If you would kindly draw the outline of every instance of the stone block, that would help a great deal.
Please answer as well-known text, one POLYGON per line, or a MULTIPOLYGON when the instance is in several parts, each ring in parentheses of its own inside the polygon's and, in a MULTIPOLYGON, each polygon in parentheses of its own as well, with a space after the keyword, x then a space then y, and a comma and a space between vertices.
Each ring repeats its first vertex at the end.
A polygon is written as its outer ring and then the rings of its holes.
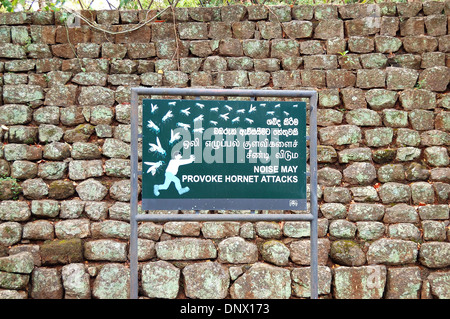
POLYGON ((445 60, 446 60, 445 55, 445 53, 439 52, 427 52, 422 54, 421 68, 425 69, 435 67, 441 66, 445 66, 446 65, 445 60))
POLYGON ((255 26, 256 26, 255 22, 249 21, 243 21, 241 22, 236 22, 232 23, 232 34, 234 38, 243 39, 250 39, 254 37, 255 31, 255 26))
POLYGON ((237 264, 241 263, 250 264, 257 262, 258 258, 258 250, 255 244, 246 241, 242 238, 238 237, 231 237, 221 241, 218 246, 218 261, 221 263, 230 263, 237 264))
POLYGON ((429 268, 440 268, 447 267, 450 263, 449 257, 450 255, 450 247, 449 243, 445 242, 430 242, 428 243, 423 243, 420 248, 419 258, 419 262, 423 265, 429 268))
POLYGON ((378 53, 372 53, 370 54, 364 54, 360 56, 362 66, 366 69, 381 69, 386 67, 387 63, 388 60, 384 54, 378 53))
POLYGON ((374 41, 372 38, 368 37, 357 36, 353 36, 348 39, 348 47, 351 52, 360 53, 368 53, 374 51, 374 41))
POLYGON ((352 110, 346 114, 346 119, 348 124, 350 124, 360 126, 380 126, 381 124, 381 118, 378 114, 378 113, 372 110, 368 109, 359 108, 357 109, 352 110))
POLYGON ((36 269, 32 274, 31 278, 32 282, 31 293, 31 297, 34 299, 62 299, 64 294, 61 278, 60 272, 55 268, 46 268, 42 267, 36 269))
MULTIPOLYGON (((121 264, 106 264, 99 272, 94 283, 92 290, 92 294, 94 298, 99 299, 128 299, 130 296, 130 272, 128 268, 121 264)), ((115 261, 123 261, 121 260, 112 260, 115 261)))
POLYGON ((220 40, 230 38, 234 37, 233 36, 233 35, 231 27, 231 23, 227 22, 217 22, 213 21, 215 22, 210 22, 209 26, 209 30, 208 37, 212 39, 220 40))
POLYGON ((142 286, 144 293, 147 297, 156 298, 174 299, 177 297, 179 289, 180 270, 168 262, 162 261, 155 262, 151 262, 144 265, 142 269, 142 286), (160 278, 164 278, 164 280, 160 280, 160 278))
POLYGON ((291 87, 300 86, 301 84, 300 73, 299 69, 295 71, 277 71, 272 73, 272 79, 274 87, 291 87))
POLYGON ((299 47, 300 47, 298 42, 294 40, 276 39, 272 40, 271 47, 271 57, 274 58, 279 58, 279 59, 291 56, 298 56, 299 54, 299 47))
POLYGON ((411 196, 411 190, 409 186, 404 184, 393 182, 389 182, 382 185, 379 189, 379 195, 381 199, 384 204, 396 203, 400 203, 404 202, 409 203, 411 196))
POLYGON ((193 22, 184 22, 178 24, 178 31, 180 39, 195 40, 209 39, 208 38, 208 33, 207 26, 205 23, 193 22))
POLYGON ((424 19, 425 21, 426 33, 430 36, 441 36, 446 35, 447 27, 447 16, 438 14, 436 15, 429 15, 424 19))
MULTIPOLYGON (((365 254, 362 250, 357 243, 351 240, 344 240, 340 239, 342 240, 337 240, 332 243, 330 252, 330 256, 333 261, 339 265, 357 267, 365 264, 366 260, 365 254)), ((341 221, 333 221, 334 225, 341 221)), ((356 226, 353 227, 356 233, 356 226)))
POLYGON ((314 18, 317 20, 338 19, 338 6, 330 4, 321 4, 314 7, 314 18))
POLYGON ((25 104, 29 103, 35 106, 41 104, 43 99, 44 99, 44 95, 43 91, 41 87, 36 85, 3 85, 3 100, 5 104, 23 103, 25 104))
POLYGON ((76 94, 77 86, 73 85, 66 85, 64 86, 55 86, 48 90, 45 96, 44 104, 54 106, 65 106, 63 107, 74 105, 76 104, 76 94))
POLYGON ((115 35, 115 43, 149 43, 151 39, 152 34, 150 26, 146 25, 141 26, 136 24, 129 24, 125 25, 119 25, 115 27, 116 32, 122 32, 115 35), (135 28, 139 26, 138 30, 135 28), (127 31, 132 30, 134 31, 127 31))
POLYGON ((62 267, 62 278, 65 295, 65 299, 91 299, 90 283, 89 281, 90 277, 83 264, 81 263, 74 263, 62 267))
POLYGON ((281 22, 286 22, 291 21, 292 17, 291 16, 291 8, 290 6, 282 5, 276 5, 271 7, 271 10, 269 10, 269 21, 281 22))
POLYGON ((393 36, 376 36, 374 39, 375 49, 377 52, 382 53, 392 53, 396 52, 400 49, 402 45, 402 41, 400 39, 393 36))
POLYGON ((258 72, 249 72, 248 74, 250 86, 259 87, 263 87, 269 83, 270 79, 270 73, 266 72, 256 71, 258 72))
POLYGON ((384 109, 383 112, 383 124, 388 127, 407 127, 408 125, 408 114, 406 111, 402 111, 394 109, 384 109))
POLYGON ((428 68, 421 72, 419 76, 418 81, 423 89, 427 89, 433 91, 442 92, 446 91, 448 85, 450 81, 450 69, 445 66, 437 66, 428 68))
POLYGON ((305 56, 303 57, 304 63, 304 68, 307 69, 315 69, 324 70, 337 69, 337 61, 336 56, 332 55, 315 55, 311 56, 305 56))
POLYGON ((352 87, 355 85, 356 81, 356 75, 351 71, 343 69, 338 69, 334 70, 327 70, 326 73, 326 86, 329 88, 341 88, 352 87))
POLYGON ((427 36, 407 36, 403 38, 402 37, 403 45, 403 46, 406 52, 411 53, 417 53, 421 54, 425 52, 431 52, 435 51, 438 47, 438 41, 435 37, 427 36))
POLYGON ((381 18, 377 17, 367 17, 363 18, 355 19, 345 21, 345 25, 346 33, 350 36, 366 36, 375 34, 379 32, 381 23, 381 18))
POLYGON ((336 125, 341 124, 343 119, 343 112, 331 109, 318 109, 318 118, 317 122, 319 126, 323 126, 336 125))
POLYGON ((386 74, 384 70, 376 69, 365 69, 363 70, 357 70, 356 86, 360 88, 366 89, 377 88, 384 88, 386 85, 385 81, 386 77, 386 74))
POLYGON ((289 274, 285 269, 261 263, 256 263, 243 275, 234 282, 230 289, 231 296, 235 299, 252 298, 261 298, 278 299, 288 299, 291 295, 291 291, 290 287, 291 283, 291 279, 289 274), (255 285, 256 282, 260 284, 255 285), (267 287, 271 287, 268 290, 267 287))
POLYGON ((318 162, 323 163, 332 163, 336 162, 337 158, 337 153, 335 149, 331 146, 327 146, 321 145, 322 146, 318 146, 318 162))
POLYGON ((372 264, 376 264, 380 263, 388 265, 400 265, 404 264, 413 263, 417 260, 418 250, 417 244, 411 241, 408 241, 396 239, 384 239, 384 238, 372 243, 367 253, 368 263, 372 264))
POLYGON ((84 256, 87 260, 98 261, 123 262, 127 260, 127 247, 126 243, 119 242, 114 240, 106 239, 100 239, 96 240, 89 241, 84 244, 84 256))
POLYGON ((125 56, 127 52, 127 46, 124 44, 104 43, 103 42, 101 52, 101 56, 104 58, 108 58, 112 59, 114 58, 119 59, 123 59, 125 56))
POLYGON ((168 241, 158 242, 156 245, 156 250, 158 258, 165 260, 188 260, 207 259, 216 258, 217 254, 217 251, 212 241, 208 239, 186 238, 180 239, 175 239, 168 241))
POLYGON ((86 87, 82 87, 78 100, 80 104, 85 106, 88 105, 100 105, 111 106, 115 103, 114 96, 114 91, 110 89, 104 87, 96 86, 90 86, 86 87))
POLYGON ((177 87, 186 87, 189 79, 188 75, 186 73, 179 71, 166 71, 163 75, 163 85, 177 87))
POLYGON ((447 133, 442 131, 436 130, 429 130, 431 131, 422 132, 421 135, 421 144, 425 146, 437 146, 448 145, 450 142, 450 135, 447 133))
POLYGON ((381 299, 386 283, 386 267, 381 265, 374 266, 348 267, 339 267, 334 276, 334 294, 336 299, 381 299))
POLYGON ((293 20, 289 22, 284 22, 282 23, 284 31, 289 38, 299 39, 304 38, 309 38, 312 36, 313 30, 313 24, 309 21, 305 21, 293 20))
POLYGON ((261 37, 266 40, 282 38, 282 31, 281 24, 276 22, 274 22, 268 21, 270 22, 262 21, 258 21, 257 23, 257 27, 261 34, 261 37))
POLYGON ((156 48, 154 43, 129 43, 127 46, 127 53, 129 58, 134 59, 145 59, 150 58, 156 56, 156 48))
POLYGON ((18 59, 22 59, 26 58, 26 53, 24 49, 21 45, 17 44, 7 43, 0 43, 0 57, 3 58, 18 59))
POLYGON ((242 20, 247 12, 247 10, 245 6, 241 5, 232 5, 234 6, 230 6, 222 7, 220 10, 221 20, 227 22, 234 22, 242 20))
POLYGON ((262 40, 258 40, 248 39, 250 40, 245 40, 243 43, 243 47, 244 53, 245 55, 255 59, 259 59, 268 58, 269 56, 270 50, 269 41, 262 40))
POLYGON ((424 240, 429 241, 445 241, 446 237, 446 230, 444 222, 438 221, 427 220, 422 222, 424 240))
POLYGON ((342 145, 353 144, 358 143, 361 139, 361 132, 360 128, 354 125, 341 125, 339 126, 332 126, 319 129, 319 137, 322 144, 327 145, 342 145))
POLYGON ((424 110, 418 109, 409 112, 409 120, 411 125, 414 130, 422 131, 426 130, 430 130, 434 129, 434 115, 433 111, 424 110))
POLYGON ((436 167, 444 166, 442 167, 444 167, 449 165, 450 161, 447 149, 445 147, 437 146, 430 146, 432 147, 427 147, 424 151, 425 160, 427 161, 429 165, 436 167))
POLYGON ((408 18, 400 18, 400 35, 403 36, 415 36, 424 35, 425 33, 425 27, 424 18, 422 17, 412 17, 408 18))
POLYGON ((265 6, 261 5, 254 5, 247 7, 248 17, 249 20, 263 20, 267 19, 268 15, 268 10, 265 6))
POLYGON ((220 40, 219 45, 219 51, 220 55, 227 56, 233 56, 237 57, 243 55, 243 49, 241 40, 237 39, 229 39, 225 40, 220 40))
POLYGON ((414 266, 413 267, 395 268, 389 268, 388 271, 386 293, 386 299, 419 299, 420 295, 420 289, 422 285, 422 282, 420 274, 420 269, 414 266))
POLYGON ((301 73, 302 81, 302 85, 305 87, 315 87, 322 88, 326 87, 326 72, 322 70, 302 70, 301 73))
POLYGON ((350 204, 348 212, 348 219, 351 221, 382 221, 385 211, 384 207, 380 204, 358 203, 353 203, 355 204, 350 204))
POLYGON ((424 2, 422 7, 423 11, 424 14, 427 15, 439 14, 443 12, 444 11, 445 3, 440 2, 436 1, 428 1, 424 2))
POLYGON ((416 2, 418 3, 397 3, 397 11, 399 16, 406 17, 413 17, 415 16, 421 11, 422 7, 422 3, 416 2))
POLYGON ((388 90, 398 90, 413 89, 416 84, 419 74, 416 70, 402 68, 396 67, 386 67, 386 85, 388 90))
POLYGON ((319 98, 318 100, 319 106, 326 108, 332 108, 336 106, 340 105, 340 101, 339 92, 337 89, 326 89, 319 91, 319 98))
POLYGON ((324 192, 324 198, 325 202, 334 203, 341 203, 346 204, 350 202, 351 200, 351 196, 350 192, 347 188, 341 187, 325 187, 324 192))
POLYGON ((249 85, 248 78, 248 71, 236 70, 234 71, 222 71, 218 73, 217 80, 217 85, 224 87, 245 87, 249 85))
POLYGON ((365 131, 365 137, 367 145, 371 147, 379 147, 388 145, 392 142, 393 136, 393 129, 391 128, 377 128, 373 129, 370 129, 365 131))
POLYGON ((32 110, 29 106, 20 104, 6 104, 1 106, 0 107, 0 124, 7 125, 11 125, 26 124, 30 122, 32 118, 32 114, 33 114, 32 110))
POLYGON ((449 43, 450 35, 439 36, 438 41, 439 51, 447 53, 450 52, 450 45, 449 43))
POLYGON ((345 51, 347 46, 347 43, 345 39, 337 37, 333 37, 326 40, 326 50, 327 54, 338 54, 345 51))

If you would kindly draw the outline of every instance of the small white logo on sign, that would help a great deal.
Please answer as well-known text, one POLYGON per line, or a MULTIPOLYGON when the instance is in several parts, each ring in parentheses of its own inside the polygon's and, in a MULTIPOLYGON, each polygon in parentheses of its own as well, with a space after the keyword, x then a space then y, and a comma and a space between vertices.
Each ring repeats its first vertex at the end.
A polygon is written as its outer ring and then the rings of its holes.
POLYGON ((289 202, 289 206, 292 207, 297 207, 298 205, 298 201, 296 200, 290 200, 289 202))

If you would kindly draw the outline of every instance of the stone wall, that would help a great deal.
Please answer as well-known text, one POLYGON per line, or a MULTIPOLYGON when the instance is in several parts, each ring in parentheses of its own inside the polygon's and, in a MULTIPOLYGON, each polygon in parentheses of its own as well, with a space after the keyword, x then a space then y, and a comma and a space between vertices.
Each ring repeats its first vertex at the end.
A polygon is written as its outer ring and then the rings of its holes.
MULTIPOLYGON (((326 298, 450 298, 449 162, 450 128, 450 96, 448 92, 450 59, 450 2, 415 2, 372 5, 264 6, 228 6, 220 8, 179 8, 156 17, 164 22, 152 22, 132 32, 109 34, 80 21, 80 26, 66 28, 60 21, 60 12, 0 13, 0 122, 1 126, 0 181, 0 298, 126 298, 129 293, 128 243, 130 232, 129 216, 130 86, 210 87, 239 87, 285 89, 314 88, 319 90, 318 132, 319 146, 319 294, 326 298)), ((199 222, 155 224, 148 222, 139 225, 140 297, 179 298, 303 298, 309 295, 309 222, 274 223, 199 222)), ((84 17, 105 30, 127 31, 157 12, 133 11, 85 11, 84 17)))

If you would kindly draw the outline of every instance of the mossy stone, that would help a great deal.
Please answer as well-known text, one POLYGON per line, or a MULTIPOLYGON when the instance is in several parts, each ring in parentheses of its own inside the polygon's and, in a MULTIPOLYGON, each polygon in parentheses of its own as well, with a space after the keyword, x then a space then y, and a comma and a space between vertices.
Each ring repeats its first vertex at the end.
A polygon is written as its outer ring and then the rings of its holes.
POLYGON ((374 161, 375 162, 381 164, 390 162, 395 158, 396 154, 396 150, 394 149, 380 149, 382 150, 377 150, 373 152, 373 156, 372 157, 374 161))

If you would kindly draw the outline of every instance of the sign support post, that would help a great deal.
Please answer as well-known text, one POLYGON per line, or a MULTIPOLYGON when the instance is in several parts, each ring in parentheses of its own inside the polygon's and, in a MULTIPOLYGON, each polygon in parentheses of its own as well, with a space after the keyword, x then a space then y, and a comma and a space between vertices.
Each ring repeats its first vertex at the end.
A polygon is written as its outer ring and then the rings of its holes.
MULTIPOLYGON (((312 90, 272 90, 232 89, 156 88, 139 88, 131 88, 131 179, 130 222, 131 226, 130 235, 130 299, 138 299, 138 222, 143 221, 163 222, 174 221, 310 221, 310 286, 312 299, 318 299, 318 229, 317 174, 317 92, 312 90), (143 175, 143 185, 145 176, 138 169, 138 141, 140 137, 147 138, 146 134, 138 135, 139 119, 138 109, 139 101, 139 95, 174 96, 195 96, 197 101, 200 96, 250 97, 254 103, 256 97, 303 98, 309 98, 309 128, 309 136, 305 136, 306 132, 299 133, 299 138, 304 138, 304 144, 306 153, 306 140, 309 140, 309 155, 310 173, 306 173, 306 165, 304 169, 304 179, 299 176, 295 176, 300 182, 304 181, 304 191, 306 195, 306 177, 310 176, 310 212, 306 214, 200 214, 138 214, 138 175, 143 175)), ((159 198, 159 190, 167 190, 167 184, 178 181, 177 189, 180 194, 190 191, 189 187, 182 188, 179 184, 179 179, 172 174, 167 175, 168 168, 165 175, 171 177, 162 185, 154 185, 154 192, 148 188, 145 197, 143 188, 143 210, 152 209, 154 204, 159 206, 154 209, 192 209, 196 210, 203 209, 213 210, 222 209, 249 209, 253 211, 260 209, 290 209, 280 204, 289 202, 291 206, 298 205, 296 200, 289 200, 281 195, 274 195, 282 197, 272 199, 263 195, 259 198, 250 199, 237 197, 232 200, 214 194, 209 197, 198 198, 159 198), (267 208, 261 207, 262 203, 275 206, 267 208)), ((149 149, 158 156, 158 151, 165 156, 165 151, 159 143, 149 149)), ((155 176, 156 169, 162 166, 163 161, 153 167, 145 167, 143 162, 143 169, 147 168, 155 176)), ((306 196, 299 206, 302 210, 306 210, 306 196)), ((159 133, 159 127, 154 124, 153 129, 159 133)), ((204 119, 202 113, 198 113, 200 119, 204 119)), ((250 124, 253 119, 246 118, 250 124)), ((170 111, 167 116, 173 116, 170 111)), ((190 163, 195 160, 192 156, 190 163)), ((228 104, 232 105, 232 100, 228 104)), ((177 160, 181 160, 181 155, 177 160)))

